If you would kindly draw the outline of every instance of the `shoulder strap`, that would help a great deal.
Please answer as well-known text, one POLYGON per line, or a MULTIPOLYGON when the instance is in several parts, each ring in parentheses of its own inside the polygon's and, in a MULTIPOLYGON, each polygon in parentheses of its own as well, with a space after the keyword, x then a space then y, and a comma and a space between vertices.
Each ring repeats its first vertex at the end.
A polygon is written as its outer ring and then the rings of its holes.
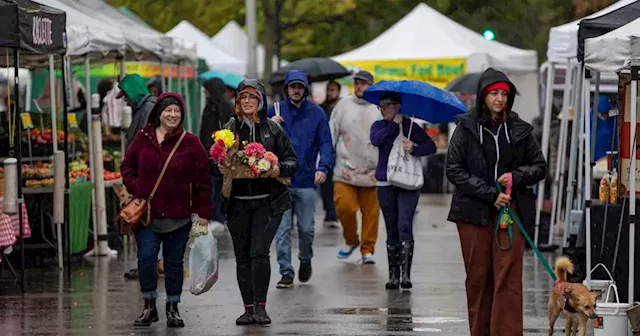
POLYGON ((169 163, 171 160, 175 152, 181 143, 183 139, 187 133, 187 131, 183 131, 183 132, 176 144, 173 148, 164 164, 163 168, 159 176, 151 193, 149 197, 150 201, 153 197, 158 187, 161 180, 162 180, 163 176, 164 175, 169 163))
POLYGON ((280 104, 279 102, 275 102, 274 104, 274 108, 275 114, 276 116, 280 116, 280 104))

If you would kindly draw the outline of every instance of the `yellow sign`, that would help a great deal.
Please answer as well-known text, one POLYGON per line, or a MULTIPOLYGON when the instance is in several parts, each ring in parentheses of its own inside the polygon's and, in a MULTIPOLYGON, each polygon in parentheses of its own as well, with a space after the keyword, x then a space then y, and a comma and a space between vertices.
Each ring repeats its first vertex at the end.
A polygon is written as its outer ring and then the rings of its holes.
POLYGON ((386 80, 416 80, 423 81, 440 88, 444 88, 447 84, 456 78, 466 73, 466 59, 462 58, 458 59, 436 59, 414 60, 388 61, 369 61, 341 62, 341 64, 351 70, 366 70, 373 74, 375 81, 386 80))
POLYGON ((77 128, 78 126, 77 122, 76 115, 75 113, 68 113, 67 117, 68 119, 68 123, 70 128, 77 128))
POLYGON ((21 120, 21 124, 22 122, 23 129, 30 129, 34 128, 34 126, 31 117, 29 113, 22 113, 20 114, 21 120))

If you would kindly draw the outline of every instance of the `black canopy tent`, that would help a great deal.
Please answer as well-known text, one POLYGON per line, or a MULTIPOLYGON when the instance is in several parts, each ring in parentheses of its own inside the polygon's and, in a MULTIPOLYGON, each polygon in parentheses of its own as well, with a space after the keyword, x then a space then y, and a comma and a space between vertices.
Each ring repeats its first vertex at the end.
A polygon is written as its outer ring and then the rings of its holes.
POLYGON ((583 63, 584 57, 584 48, 586 39, 600 36, 625 25, 640 17, 640 1, 636 1, 623 7, 603 15, 597 17, 581 20, 579 25, 578 36, 578 45, 577 56, 579 61, 583 63))
MULTIPOLYGON (((21 265, 21 291, 24 292, 24 245, 22 207, 22 176, 21 167, 22 161, 21 146, 22 130, 20 114, 19 83, 19 70, 22 59, 22 65, 31 66, 45 63, 50 54, 64 55, 66 51, 66 16, 65 12, 28 0, 0 0, 0 51, 4 51, 4 57, 0 57, 0 66, 5 67, 14 66, 14 92, 17 97, 8 108, 9 115, 13 111, 16 122, 16 140, 12 145, 9 156, 17 159, 17 193, 19 200, 18 207, 21 265), (12 53, 12 62, 8 61, 12 53)), ((69 190, 68 152, 67 95, 63 94, 64 149, 65 157, 65 189, 69 190)), ((66 245, 67 264, 70 259, 68 215, 68 193, 65 193, 65 201, 66 245)), ((64 73, 63 70, 63 92, 66 92, 64 73)))

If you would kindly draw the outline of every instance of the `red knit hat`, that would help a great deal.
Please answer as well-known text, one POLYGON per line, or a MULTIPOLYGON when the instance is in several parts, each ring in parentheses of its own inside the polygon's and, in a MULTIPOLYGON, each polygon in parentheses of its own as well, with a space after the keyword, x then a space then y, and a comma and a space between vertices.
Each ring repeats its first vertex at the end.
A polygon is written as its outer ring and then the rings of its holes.
POLYGON ((482 96, 485 96, 492 91, 497 90, 503 90, 507 92, 507 94, 511 93, 511 89, 510 84, 504 81, 500 81, 492 84, 487 87, 487 88, 483 90, 482 96))

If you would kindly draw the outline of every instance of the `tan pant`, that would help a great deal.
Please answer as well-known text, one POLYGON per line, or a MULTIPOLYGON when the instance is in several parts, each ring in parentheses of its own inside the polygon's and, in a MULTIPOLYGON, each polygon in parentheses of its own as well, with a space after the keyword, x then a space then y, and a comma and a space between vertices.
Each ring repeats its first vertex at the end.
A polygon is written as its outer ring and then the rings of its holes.
MULTIPOLYGON (((524 241, 524 237, 514 222, 513 231, 514 245, 507 251, 500 250, 495 240, 493 227, 478 226, 470 224, 457 223, 466 273, 466 290, 470 332, 470 336, 523 336, 523 292, 522 288, 524 241)), ((500 244, 505 248, 508 244, 508 233, 504 230, 500 230, 500 244)))
POLYGON ((336 181, 334 193, 334 200, 339 219, 343 227, 343 235, 347 245, 354 245, 360 243, 357 230, 357 211, 360 210, 362 214, 362 238, 360 251, 363 255, 367 253, 373 254, 375 250, 375 245, 377 240, 380 210, 377 197, 376 187, 357 187, 336 181))

